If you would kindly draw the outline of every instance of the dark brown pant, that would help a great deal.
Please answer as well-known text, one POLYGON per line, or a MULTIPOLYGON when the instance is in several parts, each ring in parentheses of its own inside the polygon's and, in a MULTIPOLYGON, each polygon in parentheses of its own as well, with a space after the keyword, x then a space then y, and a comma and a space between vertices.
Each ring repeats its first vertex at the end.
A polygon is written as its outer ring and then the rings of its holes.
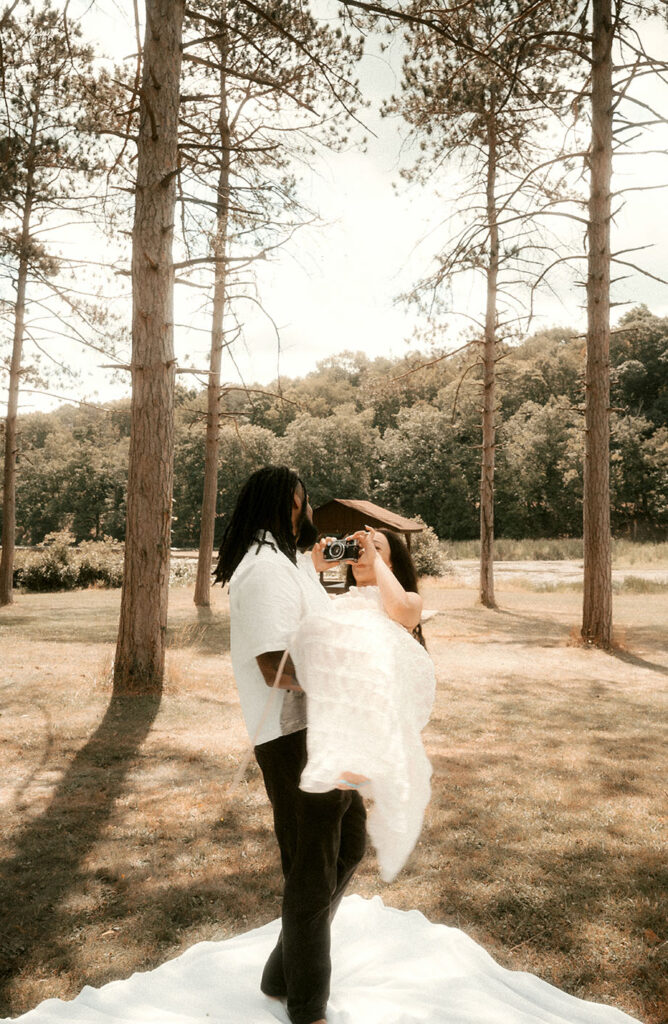
POLYGON ((255 747, 255 752, 273 810, 276 836, 278 840, 285 883, 282 912, 282 931, 264 969, 260 988, 268 995, 286 997, 288 1012, 293 1024, 311 1024, 325 1015, 331 975, 330 944, 330 925, 344 891, 364 853, 366 812, 359 792, 334 790, 321 794, 305 793, 299 789, 299 780, 306 761, 306 731, 302 730, 255 747))

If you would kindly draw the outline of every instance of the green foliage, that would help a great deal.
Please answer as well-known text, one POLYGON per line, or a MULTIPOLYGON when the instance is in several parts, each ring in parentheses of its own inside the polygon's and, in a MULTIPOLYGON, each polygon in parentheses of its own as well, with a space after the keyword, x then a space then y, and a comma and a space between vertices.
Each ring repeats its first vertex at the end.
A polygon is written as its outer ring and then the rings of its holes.
POLYGON ((668 318, 660 318, 653 316, 646 306, 642 305, 631 310, 622 317, 618 329, 611 334, 611 389, 614 404, 623 406, 633 415, 646 417, 655 427, 668 426, 668 318))
POLYGON ((127 478, 128 440, 124 433, 119 409, 107 415, 92 409, 73 409, 65 406, 50 415, 36 414, 21 420, 17 477, 17 543, 35 544, 67 522, 76 540, 100 539, 105 535, 123 540, 125 516, 125 493, 127 478))
POLYGON ((218 521, 217 538, 222 539, 222 533, 236 502, 239 491, 249 475, 257 469, 278 460, 278 446, 276 437, 268 430, 247 424, 236 426, 232 425, 225 427, 221 432, 221 440, 219 452, 219 471, 217 517, 218 521))
MULTIPOLYGON (((248 424, 226 424, 220 432, 217 515, 215 543, 219 544, 227 520, 233 508, 238 493, 246 478, 254 471, 262 466, 276 461, 277 439, 268 429, 248 424)), ((175 456, 174 517, 172 540, 175 547, 191 547, 199 542, 199 524, 204 474, 204 424, 196 420, 189 424, 183 419, 178 428, 175 456)))
POLYGON ((123 573, 123 553, 108 537, 100 542, 86 542, 75 548, 75 536, 68 530, 62 530, 45 536, 43 548, 25 553, 21 551, 16 560, 14 572, 14 585, 33 592, 46 592, 79 589, 94 586, 117 588, 121 586, 123 573))
POLYGON ((518 346, 506 348, 507 357, 503 362, 498 381, 498 391, 501 404, 500 421, 505 422, 516 413, 523 402, 529 401, 539 404, 545 404, 551 396, 565 396, 574 406, 582 399, 582 378, 585 355, 585 339, 574 337, 571 331, 561 328, 553 328, 531 336, 518 346))
POLYGON ((386 430, 379 447, 380 459, 379 482, 375 490, 374 500, 409 517, 420 516, 434 528, 440 537, 462 538, 476 535, 477 471, 474 452, 469 446, 470 440, 447 414, 427 404, 420 404, 408 409, 402 409, 397 418, 397 426, 386 430))
MULTIPOLYGON (((216 545, 243 481, 254 469, 271 462, 287 462, 303 474, 315 506, 335 497, 368 498, 409 517, 421 517, 445 541, 465 541, 478 535, 478 485, 480 469, 479 379, 468 353, 416 370, 434 355, 413 353, 403 359, 366 362, 362 356, 344 353, 301 380, 283 382, 284 393, 308 409, 272 430, 238 410, 235 418, 224 417, 221 433, 216 545), (352 400, 336 408, 342 394, 352 400), (316 417, 311 402, 325 414, 316 417)), ((511 538, 580 537, 581 529, 583 437, 582 342, 573 331, 554 328, 507 349, 503 365, 502 413, 496 471, 497 558, 522 557, 503 553, 511 538)), ((21 417, 17 492, 19 544, 35 544, 67 524, 79 544, 107 536, 123 540, 130 403, 120 402, 105 410, 67 408, 21 417)), ((633 361, 655 368, 642 379, 655 382, 645 391, 626 389, 627 406, 618 394, 611 424, 611 487, 613 527, 617 535, 650 538, 664 537, 668 524, 668 426, 658 424, 664 384, 659 375, 666 343, 665 321, 640 308, 625 318, 621 334, 614 334, 617 366, 633 361)), ((204 454, 205 396, 180 389, 177 395, 173 542, 178 548, 198 545, 204 454)), ((548 540, 531 557, 559 557, 559 541, 548 540)), ((270 397, 259 419, 269 420, 270 397)))
POLYGON ((567 397, 550 397, 544 405, 531 401, 524 402, 515 414, 502 425, 500 431, 501 445, 496 476, 498 526, 501 533, 511 537, 543 536, 578 533, 581 529, 582 475, 582 439, 580 419, 567 397))
POLYGON ((620 416, 611 414, 611 459, 610 480, 612 525, 619 530, 628 530, 640 523, 643 528, 661 528, 668 519, 668 427, 664 426, 654 432, 649 420, 639 416, 620 416))
POLYGON ((294 467, 306 482, 311 503, 315 507, 337 497, 368 499, 371 495, 379 433, 371 424, 370 413, 355 414, 354 409, 343 407, 334 415, 321 419, 308 415, 301 415, 289 425, 278 449, 280 460, 294 467))
MULTIPOLYGON (((451 571, 450 564, 436 533, 429 525, 420 533, 416 533, 411 536, 411 554, 419 576, 429 576, 440 577, 451 571)), ((420 521, 420 517, 415 517, 420 521)))
POLYGON ((76 562, 78 566, 78 587, 99 586, 110 588, 121 588, 123 577, 123 550, 110 537, 106 537, 101 541, 83 541, 76 550, 76 562))

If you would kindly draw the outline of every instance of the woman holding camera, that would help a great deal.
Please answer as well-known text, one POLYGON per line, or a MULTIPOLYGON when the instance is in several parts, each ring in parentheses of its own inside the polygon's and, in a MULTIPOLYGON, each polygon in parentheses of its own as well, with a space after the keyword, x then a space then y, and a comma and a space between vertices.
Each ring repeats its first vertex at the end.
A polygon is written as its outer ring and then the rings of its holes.
POLYGON ((421 626, 423 602, 418 592, 418 579, 417 572, 408 548, 397 533, 387 529, 374 530, 370 528, 352 535, 361 547, 360 557, 348 564, 347 581, 348 589, 353 585, 357 587, 377 586, 385 612, 394 621, 408 629, 421 645, 425 647, 421 626))

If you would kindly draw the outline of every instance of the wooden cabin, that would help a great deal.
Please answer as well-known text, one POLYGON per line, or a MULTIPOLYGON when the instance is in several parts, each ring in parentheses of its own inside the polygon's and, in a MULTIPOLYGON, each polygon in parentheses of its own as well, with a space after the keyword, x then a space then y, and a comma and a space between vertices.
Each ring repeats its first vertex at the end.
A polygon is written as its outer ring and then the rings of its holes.
POLYGON ((423 524, 404 517, 369 501, 349 499, 334 499, 315 509, 313 513, 313 522, 321 534, 342 537, 364 528, 368 525, 377 529, 386 528, 404 535, 409 551, 411 547, 411 535, 425 530, 423 524))

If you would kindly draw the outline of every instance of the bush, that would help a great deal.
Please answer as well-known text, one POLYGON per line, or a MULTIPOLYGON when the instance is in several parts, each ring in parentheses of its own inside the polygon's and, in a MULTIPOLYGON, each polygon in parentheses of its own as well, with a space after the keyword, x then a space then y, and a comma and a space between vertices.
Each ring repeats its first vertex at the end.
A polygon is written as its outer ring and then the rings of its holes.
POLYGON ((177 559, 172 557, 170 564, 170 586, 185 586, 195 583, 197 572, 197 559, 177 559))
POLYGON ((78 586, 83 588, 94 585, 110 588, 121 588, 123 580, 123 547, 106 536, 103 541, 86 541, 81 543, 76 551, 79 563, 79 579, 78 586))
MULTIPOLYGON (((416 533, 411 536, 411 553, 419 576, 442 576, 452 571, 451 566, 447 558, 436 533, 430 526, 426 526, 422 533, 416 533)), ((419 516, 412 517, 419 522, 423 522, 419 516)))
POLYGON ((100 542, 88 541, 75 548, 73 534, 66 530, 46 535, 42 548, 27 552, 18 552, 14 573, 14 585, 28 591, 37 592, 47 592, 80 589, 95 585, 105 587, 116 588, 121 586, 123 573, 123 554, 119 546, 107 538, 100 542))

